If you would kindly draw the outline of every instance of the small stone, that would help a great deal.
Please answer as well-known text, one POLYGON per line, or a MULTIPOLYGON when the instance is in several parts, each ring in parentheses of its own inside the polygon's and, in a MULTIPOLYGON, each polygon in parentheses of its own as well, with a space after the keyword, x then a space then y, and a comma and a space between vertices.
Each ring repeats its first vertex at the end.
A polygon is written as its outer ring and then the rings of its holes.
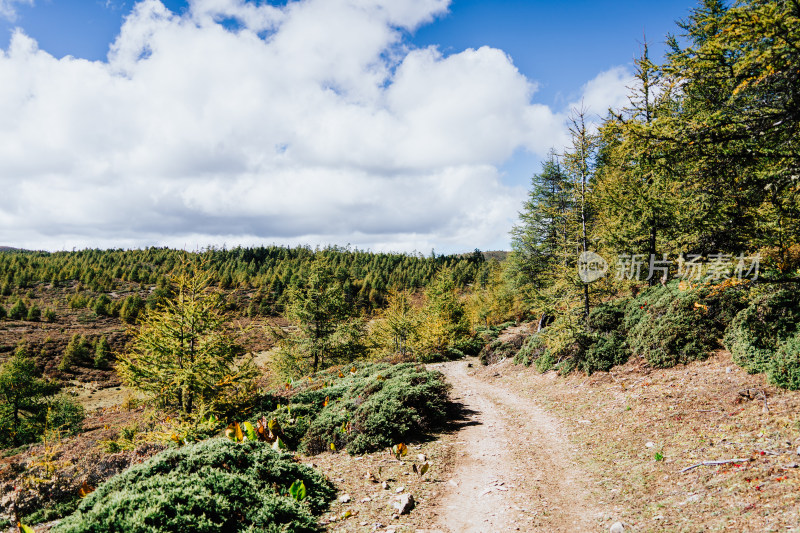
POLYGON ((732 368, 730 367, 726 367, 726 373, 732 373, 732 368))
POLYGON ((403 492, 404 488, 403 486, 399 486, 401 487, 397 487, 395 490, 396 493, 400 493, 403 492))
POLYGON ((394 504, 395 510, 396 508, 400 515, 407 514, 414 508, 415 504, 412 494, 404 494, 400 496, 399 501, 394 504))
POLYGON ((609 530, 609 533, 623 533, 625 532, 625 528, 623 523, 619 521, 618 521, 611 525, 611 526, 609 530))
POLYGON ((648 442, 644 445, 648 448, 653 448, 655 445, 656 444, 651 441, 649 442, 648 442))
POLYGON ((418 458, 419 461, 423 463, 427 461, 427 458, 425 454, 418 454, 417 458, 418 458))
POLYGON ((359 503, 364 503, 372 501, 370 497, 366 497, 360 500, 359 499, 359 503))
POLYGON ((388 490, 390 488, 389 484, 385 481, 383 481, 382 484, 382 488, 386 490, 388 490))
POLYGON ((338 500, 341 503, 346 503, 350 502, 351 498, 349 495, 350 494, 345 494, 341 496, 340 496, 338 500))

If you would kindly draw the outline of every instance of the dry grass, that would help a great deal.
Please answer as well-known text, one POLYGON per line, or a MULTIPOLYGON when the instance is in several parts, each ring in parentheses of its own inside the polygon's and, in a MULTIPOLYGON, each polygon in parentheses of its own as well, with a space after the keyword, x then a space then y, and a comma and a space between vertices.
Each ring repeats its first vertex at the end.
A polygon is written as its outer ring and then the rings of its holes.
POLYGON ((800 531, 800 454, 800 393, 781 390, 767 385, 763 376, 748 375, 731 361, 729 353, 721 351, 706 361, 664 370, 651 370, 639 359, 608 372, 588 376, 577 374, 564 378, 502 363, 506 368, 494 378, 500 364, 483 370, 484 377, 536 401, 561 418, 585 454, 577 459, 593 472, 610 500, 602 503, 620 512, 619 518, 639 531, 800 531), (747 462, 714 466, 701 466, 683 473, 682 469, 700 462, 744 458, 747 462))

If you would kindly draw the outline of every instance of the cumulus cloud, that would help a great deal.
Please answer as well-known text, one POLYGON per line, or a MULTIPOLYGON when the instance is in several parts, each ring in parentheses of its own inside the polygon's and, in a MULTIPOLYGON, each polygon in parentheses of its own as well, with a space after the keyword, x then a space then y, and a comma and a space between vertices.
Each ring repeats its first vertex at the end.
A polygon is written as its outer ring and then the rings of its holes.
POLYGON ((0 18, 4 18, 13 22, 16 20, 16 8, 15 4, 20 4, 33 5, 33 0, 0 0, 0 18))
MULTIPOLYGON (((236 0, 194 0, 186 12, 175 15, 157 0, 143 0, 134 5, 104 62, 70 57, 55 59, 18 29, 0 60, 0 244, 53 249, 88 246, 109 246, 241 244, 346 243, 383 250, 463 250, 504 246, 524 192, 503 185, 498 167, 519 149, 541 155, 564 141, 564 113, 533 102, 534 86, 503 51, 486 47, 444 55, 436 48, 410 49, 402 35, 446 12, 449 0, 302 0, 279 7, 236 0)), ((616 84, 625 74, 610 70, 585 86, 584 100, 594 106, 617 104, 616 84)), ((0 13, 14 6, 0 0, 0 13)))
POLYGON ((618 66, 601 73, 584 85, 582 92, 582 100, 573 104, 573 107, 583 105, 588 113, 597 118, 604 118, 610 108, 618 110, 629 105, 628 96, 630 92, 629 88, 635 86, 635 79, 631 71, 627 67, 618 66))

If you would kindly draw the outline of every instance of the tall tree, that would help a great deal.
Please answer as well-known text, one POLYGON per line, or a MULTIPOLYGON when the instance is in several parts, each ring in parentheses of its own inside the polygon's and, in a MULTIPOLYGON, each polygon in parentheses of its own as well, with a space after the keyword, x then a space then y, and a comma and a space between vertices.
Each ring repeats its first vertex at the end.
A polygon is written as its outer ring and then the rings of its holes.
MULTIPOLYGON (((564 154, 564 165, 571 179, 575 210, 575 220, 579 227, 577 234, 577 245, 576 256, 589 251, 589 236, 592 213, 592 208, 589 202, 591 192, 590 185, 594 172, 594 165, 597 143, 597 135, 589 130, 586 121, 586 112, 584 108, 574 110, 569 120, 569 129, 571 140, 571 145, 564 154)), ((582 283, 584 319, 587 324, 590 311, 589 283, 582 283)), ((573 273, 573 279, 577 280, 577 273, 573 273)))
POLYGON ((131 351, 120 356, 117 370, 126 383, 150 395, 162 406, 175 407, 190 416, 198 405, 206 410, 214 410, 216 402, 236 389, 249 387, 256 374, 256 369, 250 362, 241 359, 242 349, 234 342, 221 295, 210 288, 208 278, 196 263, 189 263, 171 281, 174 297, 166 300, 160 307, 147 312, 135 333, 131 351))
POLYGON ((665 70, 680 95, 680 112, 660 125, 663 138, 669 140, 680 158, 694 162, 696 167, 690 179, 713 199, 713 216, 715 224, 709 233, 707 246, 731 252, 744 251, 755 246, 776 246, 783 252, 800 237, 800 210, 798 204, 800 165, 800 34, 800 4, 793 0, 743 0, 729 6, 722 0, 704 0, 680 26, 684 32, 685 46, 672 37, 671 50, 665 70))
POLYGON ((571 184, 555 153, 551 152, 543 163, 541 172, 532 176, 531 189, 519 215, 519 221, 511 230, 511 242, 513 253, 510 259, 512 272, 519 289, 530 285, 534 292, 540 290, 550 283, 555 268, 560 264, 566 265, 571 249, 572 236, 571 232, 574 203, 571 184))
POLYGON ((17 445, 30 439, 28 433, 36 426, 43 422, 47 407, 47 398, 56 393, 60 388, 58 384, 43 379, 33 360, 29 356, 26 345, 21 344, 16 349, 12 357, 5 362, 0 368, 0 445, 17 445))
POLYGON ((364 334, 363 322, 356 314, 355 310, 347 299, 341 282, 334 277, 332 268, 325 258, 319 257, 311 262, 303 283, 290 289, 286 309, 286 317, 298 331, 281 339, 283 373, 304 372, 308 370, 314 372, 332 363, 348 361, 364 353, 366 349, 362 341, 364 334))

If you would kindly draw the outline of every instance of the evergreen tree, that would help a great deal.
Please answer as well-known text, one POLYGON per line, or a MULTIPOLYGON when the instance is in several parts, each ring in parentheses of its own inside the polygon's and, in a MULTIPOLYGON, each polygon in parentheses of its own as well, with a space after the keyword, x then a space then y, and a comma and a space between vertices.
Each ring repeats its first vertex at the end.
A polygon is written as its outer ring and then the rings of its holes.
POLYGON ((572 247, 572 214, 574 207, 571 185, 556 156, 552 151, 547 160, 543 161, 541 173, 533 175, 531 189, 522 210, 519 214, 519 223, 514 226, 511 232, 513 253, 510 259, 512 272, 518 288, 532 287, 534 294, 549 284, 558 265, 566 263, 572 247))
POLYGON ((39 427, 43 421, 47 407, 46 399, 57 392, 59 388, 57 384, 43 379, 33 360, 29 356, 26 346, 22 344, 17 347, 12 357, 0 367, 0 446, 14 446, 38 437, 39 427))
POLYGON ((366 348, 363 343, 364 329, 363 321, 355 315, 355 310, 348 303, 341 283, 333 277, 333 272, 327 260, 320 256, 310 264, 307 277, 301 286, 289 288, 285 316, 299 331, 281 339, 282 359, 281 364, 283 374, 303 373, 307 370, 314 372, 333 363, 349 361, 365 353, 366 348))
POLYGON ((8 317, 13 320, 23 320, 27 318, 28 309, 24 302, 20 298, 10 309, 8 313, 8 317))
POLYGON ((62 371, 68 371, 75 365, 81 362, 88 361, 90 350, 89 344, 85 336, 76 333, 71 338, 62 356, 62 358, 58 368, 62 371))
POLYGON ((397 354, 404 357, 411 353, 411 341, 417 334, 420 324, 420 317, 413 305, 410 295, 406 291, 391 292, 387 298, 388 304, 379 314, 374 321, 371 332, 372 339, 382 354, 397 354))
POLYGON ((223 313, 224 304, 219 294, 209 289, 208 277, 203 275, 196 265, 188 265, 173 279, 172 288, 173 298, 166 300, 162 306, 148 312, 142 320, 133 340, 131 352, 118 356, 118 372, 127 384, 151 396, 162 406, 176 408, 190 416, 197 407, 213 411, 217 402, 226 395, 251 386, 257 370, 250 363, 240 361, 241 349, 231 338, 227 319, 223 313))
POLYGON ((111 354, 110 347, 106 336, 101 336, 97 342, 95 347, 94 360, 94 364, 95 368, 102 369, 107 367, 111 354))

